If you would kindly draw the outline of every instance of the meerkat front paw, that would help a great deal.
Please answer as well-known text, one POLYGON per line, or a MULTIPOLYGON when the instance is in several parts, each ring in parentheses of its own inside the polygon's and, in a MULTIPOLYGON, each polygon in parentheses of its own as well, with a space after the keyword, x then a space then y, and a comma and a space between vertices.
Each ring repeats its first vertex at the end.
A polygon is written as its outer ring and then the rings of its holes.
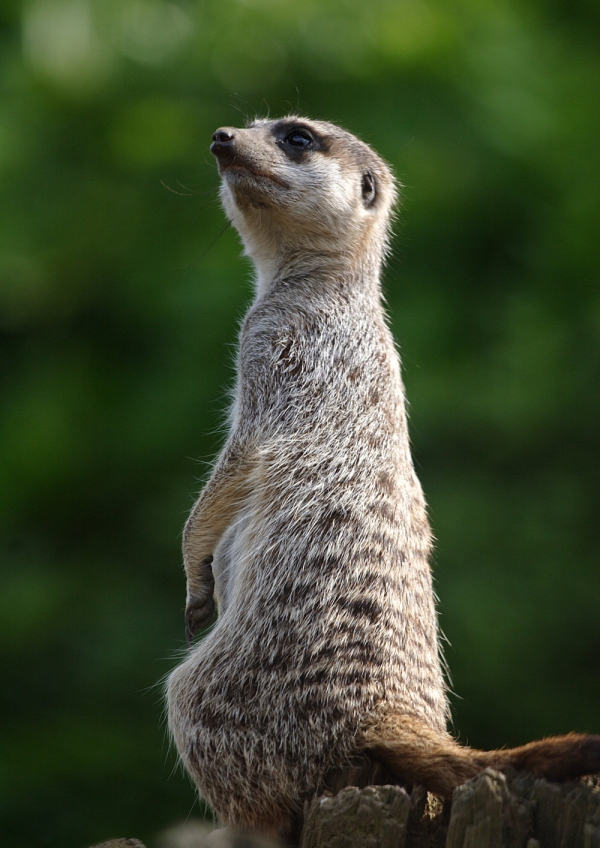
POLYGON ((190 648, 195 635, 212 623, 215 611, 214 592, 214 578, 211 565, 214 557, 210 554, 201 563, 202 580, 200 588, 188 593, 185 613, 186 639, 190 648))

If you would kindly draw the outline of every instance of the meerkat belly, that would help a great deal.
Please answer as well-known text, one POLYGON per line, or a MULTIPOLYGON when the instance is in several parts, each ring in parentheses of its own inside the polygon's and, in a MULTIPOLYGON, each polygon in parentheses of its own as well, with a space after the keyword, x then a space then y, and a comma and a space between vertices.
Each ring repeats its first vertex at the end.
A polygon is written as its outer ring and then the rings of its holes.
MULTIPOLYGON (((395 520, 389 502, 398 497, 397 489, 387 494, 371 484, 373 469, 355 458, 353 473, 341 481, 333 453, 317 465, 308 445, 296 437, 284 450, 289 459, 289 474, 281 475, 281 444, 269 462, 269 449, 263 449, 262 483, 219 545, 219 602, 224 607, 214 629, 172 676, 171 727, 185 726, 177 745, 204 796, 216 806, 222 819, 239 823, 248 810, 262 809, 262 821, 268 808, 297 803, 321 783, 329 769, 339 767, 353 755, 353 739, 368 718, 392 709, 432 720, 443 727, 446 709, 436 643, 436 629, 427 561, 428 541, 419 542, 416 531, 395 520), (328 493, 326 481, 337 475, 337 484, 328 493), (226 777, 222 772, 222 762, 229 763, 226 777), (357 494, 362 506, 356 509, 357 494)), ((397 482, 408 489, 402 496, 410 497, 410 483, 397 482)))

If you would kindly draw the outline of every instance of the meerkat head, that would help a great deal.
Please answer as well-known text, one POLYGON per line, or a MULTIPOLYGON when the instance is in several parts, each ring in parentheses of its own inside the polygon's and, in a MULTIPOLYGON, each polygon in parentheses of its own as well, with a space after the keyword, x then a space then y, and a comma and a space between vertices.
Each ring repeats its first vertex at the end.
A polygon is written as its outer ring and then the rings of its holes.
POLYGON ((267 286, 278 274, 323 269, 337 275, 359 267, 377 275, 388 244, 390 224, 396 197, 395 180, 388 165, 367 145, 348 132, 332 124, 289 116, 278 120, 258 120, 243 128, 222 127, 214 133, 211 151, 216 157, 222 181, 221 196, 226 213, 240 235, 247 253, 254 261, 257 268, 259 288, 267 286))

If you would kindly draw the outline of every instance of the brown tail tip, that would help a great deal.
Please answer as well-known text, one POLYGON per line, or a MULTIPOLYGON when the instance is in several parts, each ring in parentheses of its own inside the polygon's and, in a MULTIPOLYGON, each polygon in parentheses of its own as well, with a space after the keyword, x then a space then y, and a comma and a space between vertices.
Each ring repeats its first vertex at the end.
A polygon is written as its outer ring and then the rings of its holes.
POLYGON ((528 771, 536 776, 555 781, 562 781, 585 775, 600 772, 600 736, 571 733, 565 736, 546 738, 517 748, 493 751, 480 751, 461 746, 447 734, 435 730, 409 716, 391 716, 364 732, 362 745, 385 763, 403 782, 423 784, 428 790, 445 797, 450 797, 454 789, 489 766, 499 770, 508 767, 528 771))
POLYGON ((489 752, 499 754, 501 760, 508 757, 500 766, 511 765, 516 769, 528 771, 539 777, 557 781, 567 780, 580 776, 600 772, 600 736, 571 733, 564 736, 552 737, 532 742, 520 747, 502 752, 489 752))

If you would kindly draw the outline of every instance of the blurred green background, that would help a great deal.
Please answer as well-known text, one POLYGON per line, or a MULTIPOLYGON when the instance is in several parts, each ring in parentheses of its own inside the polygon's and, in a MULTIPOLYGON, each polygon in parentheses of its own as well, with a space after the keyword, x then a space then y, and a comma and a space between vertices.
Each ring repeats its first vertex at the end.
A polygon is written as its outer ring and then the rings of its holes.
POLYGON ((200 808, 166 741, 160 685, 183 645, 184 584, 179 553, 181 526, 219 443, 237 324, 250 295, 248 265, 231 228, 223 233, 216 170, 208 149, 213 129, 259 114, 295 111, 339 122, 374 145, 394 166, 406 189, 385 286, 394 329, 402 347, 415 455, 438 541, 434 566, 454 690, 455 730, 474 746, 496 746, 575 729, 600 732, 599 426, 600 322, 600 7, 595 0, 304 0, 222 0, 218 3, 152 0, 4 0, 1 10, 0 129, 0 281, 1 381, 0 422, 1 844, 6 848, 52 845, 77 848, 116 834, 151 839, 154 832, 200 808))

